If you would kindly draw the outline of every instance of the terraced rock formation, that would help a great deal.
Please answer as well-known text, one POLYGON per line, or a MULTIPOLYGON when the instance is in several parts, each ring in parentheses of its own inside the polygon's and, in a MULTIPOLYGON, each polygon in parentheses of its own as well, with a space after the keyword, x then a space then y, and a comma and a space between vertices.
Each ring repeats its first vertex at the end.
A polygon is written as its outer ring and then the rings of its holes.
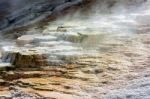
POLYGON ((1 58, 0 69, 0 98, 9 99, 119 99, 149 99, 150 81, 149 83, 150 75, 150 49, 150 39, 149 10, 145 6, 141 12, 128 13, 119 15, 118 14, 100 15, 94 17, 94 19, 87 19, 86 21, 87 15, 84 20, 74 19, 70 19, 63 21, 58 20, 52 24, 46 26, 40 30, 38 27, 32 28, 27 31, 16 39, 6 40, 0 43, 0 53, 1 58))
MULTIPOLYGON (((96 99, 100 99, 100 97, 104 97, 104 99, 116 99, 111 96, 102 96, 105 94, 114 89, 121 88, 127 83, 135 78, 142 77, 138 74, 143 70, 149 70, 149 33, 145 32, 145 30, 145 28, 140 26, 140 31, 144 31, 139 33, 132 34, 131 36, 122 34, 119 35, 114 33, 108 34, 104 32, 100 33, 98 29, 80 26, 69 26, 65 25, 57 27, 49 28, 49 25, 42 33, 38 34, 23 35, 16 40, 16 45, 13 44, 9 46, 1 46, 2 58, 2 64, 8 64, 17 67, 12 70, 8 71, 1 71, 1 85, 5 86, 1 90, 1 97, 8 98, 12 97, 17 98, 46 99, 96 99), (121 84, 116 86, 116 83, 121 84), (142 46, 140 49, 139 45, 142 46)), ((145 71, 146 74, 142 75, 149 75, 149 73, 145 71)), ((9 70, 8 66, 5 70, 9 70)))

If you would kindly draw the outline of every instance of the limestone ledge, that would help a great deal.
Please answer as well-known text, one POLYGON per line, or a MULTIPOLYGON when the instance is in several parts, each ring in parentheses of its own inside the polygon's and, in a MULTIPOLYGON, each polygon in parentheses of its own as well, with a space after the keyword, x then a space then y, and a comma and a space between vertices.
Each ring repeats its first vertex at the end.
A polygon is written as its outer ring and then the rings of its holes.
POLYGON ((80 46, 82 45, 78 44, 81 43, 85 41, 86 40, 90 39, 90 37, 95 37, 99 34, 90 34, 78 33, 77 30, 83 29, 87 29, 84 27, 85 28, 74 27, 70 28, 66 27, 59 27, 54 31, 41 34, 37 34, 23 35, 19 37, 18 38, 15 45, 7 46, 2 46, 1 49, 2 56, 1 58, 3 63, 9 63, 19 68, 31 68, 29 67, 35 68, 39 68, 42 66, 60 66, 66 64, 70 64, 74 63, 79 59, 84 58, 88 58, 92 57, 95 58, 100 57, 97 55, 99 55, 97 51, 87 50, 80 46), (65 33, 62 29, 66 30, 66 32, 65 33), (74 31, 72 30, 74 28, 74 31))

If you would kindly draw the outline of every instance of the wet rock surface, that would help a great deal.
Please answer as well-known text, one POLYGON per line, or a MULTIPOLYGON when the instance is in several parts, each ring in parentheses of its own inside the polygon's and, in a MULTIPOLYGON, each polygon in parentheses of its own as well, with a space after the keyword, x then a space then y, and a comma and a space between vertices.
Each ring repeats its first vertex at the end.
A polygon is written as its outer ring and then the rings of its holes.
POLYGON ((149 33, 135 34, 136 36, 133 38, 124 37, 126 36, 121 37, 115 34, 104 36, 106 34, 97 34, 96 32, 92 34, 88 34, 88 32, 83 30, 88 28, 72 26, 71 28, 64 25, 65 32, 59 29, 59 27, 54 30, 48 29, 43 31, 41 34, 23 35, 17 39, 15 45, 7 46, 2 46, 2 56, 3 62, 10 63, 16 67, 16 69, 12 71, 6 72, 2 71, 1 76, 1 84, 7 83, 5 88, 0 91, 2 94, 0 96, 6 98, 13 97, 16 99, 24 98, 22 99, 89 99, 100 99, 100 97, 107 99, 117 99, 117 97, 124 99, 128 97, 127 99, 135 99, 140 96, 144 94, 144 99, 148 99, 149 94, 146 95, 149 89, 149 82, 147 82, 149 78, 149 72, 144 70, 149 70, 149 43, 144 43, 149 41, 149 33), (141 44, 144 45, 144 48, 139 48, 137 44, 141 44), (103 35, 103 40, 98 38, 103 35), (93 42, 98 42, 94 46, 93 42), (141 71, 144 75, 139 75, 141 71), (108 39, 113 41, 109 42, 107 41, 108 39), (118 82, 120 85, 115 86, 118 82), (129 87, 125 88, 127 84, 129 87), (92 42, 91 46, 88 45, 92 42), (71 38, 73 39, 68 39, 68 37, 71 38), (93 50, 93 48, 98 50, 93 50), (76 32, 79 31, 80 33, 76 32), (135 84, 138 83, 138 85, 135 84))
MULTIPOLYGON (((2 50, 4 54, 2 56, 2 61, 5 62, 10 62, 14 65, 17 66, 21 66, 24 68, 28 67, 27 66, 31 67, 40 66, 46 66, 54 64, 54 65, 61 64, 73 61, 74 59, 82 57, 83 53, 81 48, 79 47, 73 46, 73 43, 66 40, 61 39, 59 40, 60 37, 51 35, 52 34, 46 34, 44 35, 38 34, 36 35, 27 35, 19 37, 16 42, 18 44, 18 48, 17 46, 12 46, 4 47, 2 50)), ((74 38, 78 39, 81 36, 77 34, 74 38)), ((67 33, 60 33, 60 35, 64 35, 67 33)), ((70 35, 68 32, 68 36, 70 35)), ((87 56, 86 54, 85 52, 85 56, 87 56)), ((53 34, 57 34, 57 31, 56 33, 53 34)))
MULTIPOLYGON (((150 42, 149 25, 142 21, 145 16, 141 16, 141 14, 133 14, 130 13, 125 16, 117 16, 105 17, 101 18, 99 23, 97 19, 88 24, 83 20, 83 23, 78 23, 78 21, 71 21, 71 20, 56 24, 51 24, 47 26, 41 31, 38 34, 38 29, 36 28, 34 33, 28 32, 14 40, 6 46, 4 40, 1 46, 1 51, 2 67, 6 68, 1 71, 0 80, 0 98, 9 99, 68 99, 136 99, 149 99, 150 81, 149 83, 150 77, 150 62, 149 64, 150 58, 150 42), (14 67, 7 70, 7 66, 11 66, 10 65, 14 67)), ((144 11, 142 14, 147 14, 144 11)))

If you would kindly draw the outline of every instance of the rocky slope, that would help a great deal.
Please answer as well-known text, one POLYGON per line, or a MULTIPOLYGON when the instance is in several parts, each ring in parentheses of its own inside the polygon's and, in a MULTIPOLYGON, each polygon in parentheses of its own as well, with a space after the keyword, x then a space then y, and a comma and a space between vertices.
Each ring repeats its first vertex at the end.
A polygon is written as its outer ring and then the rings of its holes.
POLYGON ((118 99, 115 97, 120 97, 121 99, 125 99, 126 96, 129 99, 135 99, 140 96, 145 95, 142 97, 148 97, 148 93, 149 85, 148 79, 149 79, 149 49, 149 33, 145 33, 134 34, 134 38, 133 36, 113 34, 108 36, 107 33, 97 34, 95 30, 92 35, 85 31, 85 27, 70 26, 70 27, 65 26, 51 29, 44 30, 42 34, 23 35, 16 40, 17 45, 5 46, 2 47, 2 56, 3 62, 9 62, 13 65, 18 67, 17 68, 8 72, 3 70, 1 73, 1 85, 4 85, 1 89, 1 97, 14 97, 14 99, 18 98, 29 99, 69 99, 100 99, 104 96, 104 99, 118 99), (94 49, 89 46, 87 48, 86 42, 93 44, 98 36, 99 42, 98 40, 98 45, 94 49), (116 90, 118 91, 113 93, 112 90, 116 90), (104 39, 99 39, 102 35, 104 39), (93 50, 97 48, 97 51, 93 51, 93 50), (130 95, 128 91, 132 92, 130 95), (80 32, 80 34, 77 33, 80 32), (36 40, 36 42, 33 41, 36 40), (113 96, 110 95, 113 94, 113 96))
POLYGON ((13 29, 19 27, 21 27, 28 24, 34 23, 43 19, 55 13, 60 12, 66 8, 70 7, 74 5, 78 4, 82 2, 82 0, 37 0, 39 1, 35 0, 13 0, 9 1, 3 0, 1 1, 0 2, 1 7, 0 14, 0 30, 8 30, 13 29))
POLYGON ((150 40, 149 9, 145 5, 140 12, 124 13, 119 14, 100 15, 98 14, 91 18, 87 18, 87 16, 80 16, 85 19, 78 19, 78 14, 73 15, 62 18, 62 19, 51 22, 43 28, 41 30, 37 27, 32 27, 22 35, 15 39, 8 40, 2 41, 1 46, 1 59, 0 68, 1 72, 0 79, 0 98, 9 99, 149 99, 150 81, 149 83, 150 75, 150 62, 149 64, 150 58, 150 40))

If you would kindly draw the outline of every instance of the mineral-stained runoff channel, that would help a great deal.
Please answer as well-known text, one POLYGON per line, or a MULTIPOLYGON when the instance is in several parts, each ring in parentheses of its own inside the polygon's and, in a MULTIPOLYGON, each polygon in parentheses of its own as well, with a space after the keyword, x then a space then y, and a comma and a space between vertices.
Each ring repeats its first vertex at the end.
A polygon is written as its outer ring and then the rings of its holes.
POLYGON ((150 36, 149 32, 150 28, 148 21, 149 21, 150 14, 148 13, 149 9, 143 8, 144 10, 140 12, 121 14, 120 15, 116 14, 106 15, 104 16, 100 15, 88 20, 69 20, 61 21, 59 20, 53 24, 48 25, 38 33, 39 29, 35 28, 36 29, 31 29, 21 36, 11 42, 5 44, 1 42, 1 59, 0 68, 1 72, 0 79, 0 98, 4 98, 23 99, 119 99, 150 99, 150 40, 150 36), (34 30, 38 32, 33 33, 29 33, 34 30))

